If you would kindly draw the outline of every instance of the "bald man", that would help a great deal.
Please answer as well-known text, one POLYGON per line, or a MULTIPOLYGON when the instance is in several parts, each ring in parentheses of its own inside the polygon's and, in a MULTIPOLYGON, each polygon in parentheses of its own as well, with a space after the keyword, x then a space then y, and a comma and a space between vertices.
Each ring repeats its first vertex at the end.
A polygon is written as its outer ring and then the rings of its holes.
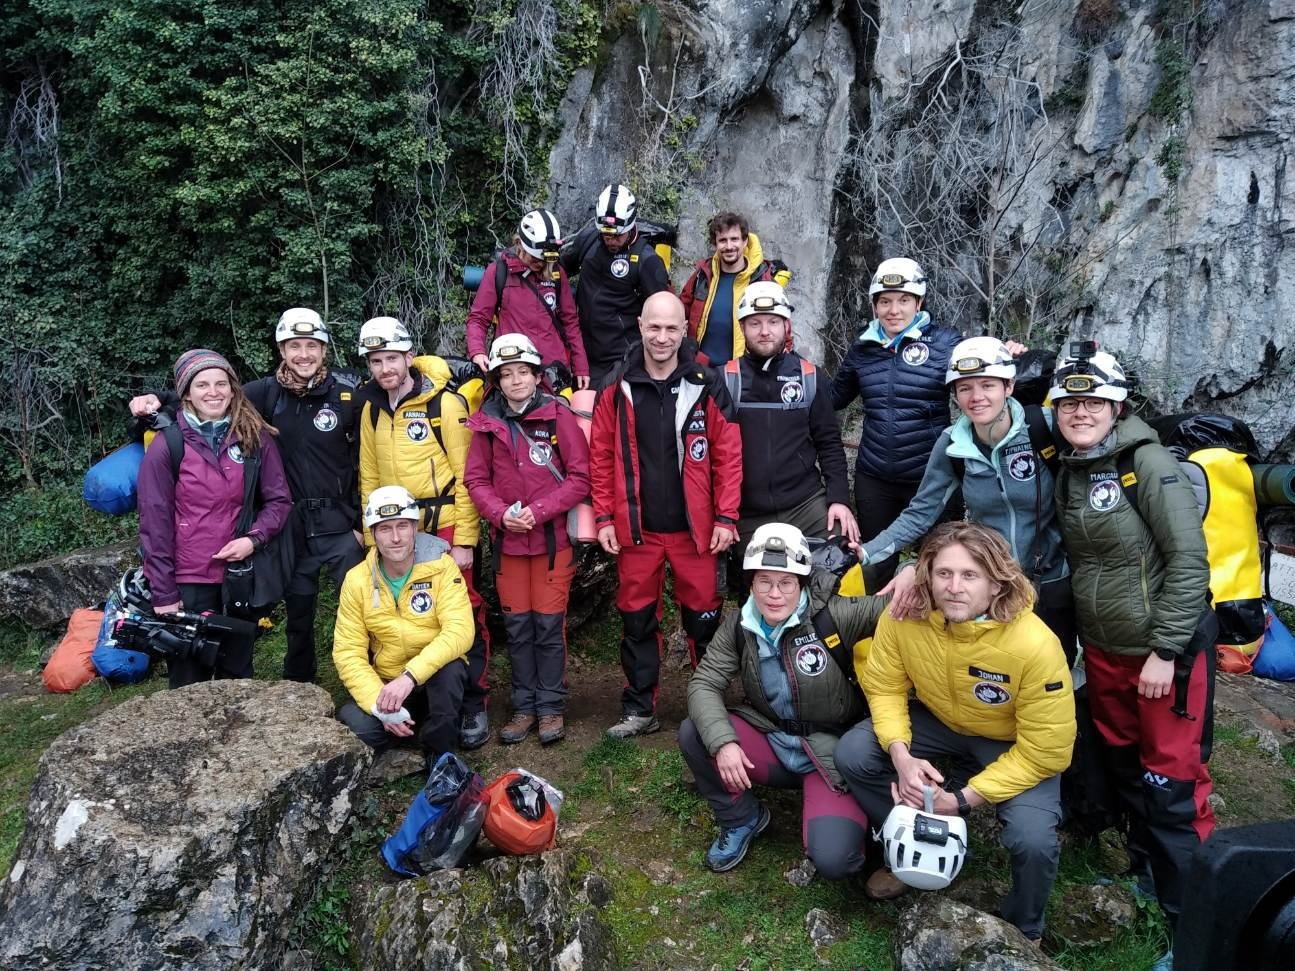
POLYGON ((664 290, 647 297, 639 321, 640 338, 610 375, 595 404, 590 443, 590 474, 599 544, 617 559, 619 586, 616 602, 624 623, 620 654, 627 682, 622 695, 622 718, 607 732, 624 739, 659 730, 656 706, 662 645, 658 618, 667 562, 674 576, 674 592, 694 669, 720 622, 722 595, 717 582, 717 559, 735 542, 741 491, 742 442, 736 416, 721 376, 680 351, 687 331, 683 305, 673 293, 664 290))

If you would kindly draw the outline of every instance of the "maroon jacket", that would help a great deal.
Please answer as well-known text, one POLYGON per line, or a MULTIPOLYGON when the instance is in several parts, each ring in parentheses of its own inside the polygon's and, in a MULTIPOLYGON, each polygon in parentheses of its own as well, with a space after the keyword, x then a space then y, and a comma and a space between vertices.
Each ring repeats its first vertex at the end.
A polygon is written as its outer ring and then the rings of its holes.
MULTIPOLYGON (((155 605, 165 605, 180 602, 178 583, 221 583, 224 577, 225 562, 212 558, 232 538, 240 515, 244 489, 242 456, 228 437, 216 457, 202 436, 181 416, 179 421, 185 444, 178 477, 173 479, 170 454, 165 437, 158 434, 148 448, 138 476, 138 503, 143 566, 155 605)), ((258 490, 262 506, 249 532, 254 539, 265 543, 280 532, 293 508, 279 451, 272 437, 263 431, 260 446, 260 474, 258 490)))
POLYGON ((513 557, 548 553, 545 524, 551 522, 555 551, 570 546, 564 515, 589 494, 588 446, 574 414, 567 404, 541 390, 520 419, 505 417, 509 406, 498 392, 490 395, 480 410, 469 418, 466 426, 473 432, 464 478, 474 506, 496 529, 496 543, 502 531, 502 553, 513 557), (502 527, 504 513, 515 500, 530 507, 538 525, 527 533, 510 532, 502 527), (560 484, 542 461, 546 445, 551 464, 566 477, 560 484))
MULTIPOLYGON (((508 268, 503 297, 499 304, 499 318, 495 335, 518 333, 529 337, 546 365, 554 360, 566 364, 575 376, 589 376, 589 371, 576 306, 566 272, 560 265, 555 268, 556 278, 531 272, 512 251, 500 255, 508 268), (548 306, 552 306, 561 325, 561 334, 556 327, 548 306)), ((488 337, 497 298, 495 283, 495 263, 491 262, 485 270, 467 319, 467 347, 469 358, 488 353, 488 337)))

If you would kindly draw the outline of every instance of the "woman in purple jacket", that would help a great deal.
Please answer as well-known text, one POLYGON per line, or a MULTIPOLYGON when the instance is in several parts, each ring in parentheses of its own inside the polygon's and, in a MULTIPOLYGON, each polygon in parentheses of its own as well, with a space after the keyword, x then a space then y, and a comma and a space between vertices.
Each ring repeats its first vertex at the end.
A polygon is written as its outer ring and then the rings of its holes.
POLYGON ((496 528, 492 535, 496 582, 505 621, 512 672, 512 720, 503 728, 499 739, 506 744, 520 743, 537 725, 540 744, 552 744, 564 736, 565 680, 565 617, 570 586, 576 567, 567 528, 567 513, 589 494, 587 443, 573 412, 566 404, 538 387, 541 357, 527 336, 507 333, 495 339, 488 362, 490 374, 498 389, 467 422, 473 433, 465 473, 465 484, 478 511, 496 528))
MULTIPOLYGON (((138 498, 143 569, 149 583, 155 613, 223 611, 221 592, 226 563, 242 561, 280 532, 293 508, 274 434, 244 395, 234 370, 223 356, 206 348, 183 352, 175 364, 175 383, 182 404, 177 421, 185 445, 177 476, 174 472, 166 436, 157 435, 147 450, 139 475, 138 498), (246 535, 234 536, 243 505, 245 454, 260 452, 259 511, 246 535)), ((211 679, 252 676, 252 644, 224 644, 212 667, 193 657, 167 660, 171 688, 211 679)))

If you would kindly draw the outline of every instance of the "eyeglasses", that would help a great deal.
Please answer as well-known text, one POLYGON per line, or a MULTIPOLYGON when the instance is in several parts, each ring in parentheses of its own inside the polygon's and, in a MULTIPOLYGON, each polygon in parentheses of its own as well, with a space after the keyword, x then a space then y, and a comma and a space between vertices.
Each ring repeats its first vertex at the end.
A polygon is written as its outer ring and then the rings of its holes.
POLYGON ((1067 414, 1073 414, 1077 412, 1082 404, 1085 411, 1090 414, 1097 414, 1103 411, 1108 403, 1105 399, 1093 397, 1067 397, 1056 402, 1056 408, 1061 412, 1067 414))
POLYGON ((785 595, 790 595, 799 592, 799 583, 794 577, 786 576, 776 580, 768 577, 760 577, 755 579, 752 584, 752 589, 761 594, 768 594, 776 588, 779 592, 785 595))

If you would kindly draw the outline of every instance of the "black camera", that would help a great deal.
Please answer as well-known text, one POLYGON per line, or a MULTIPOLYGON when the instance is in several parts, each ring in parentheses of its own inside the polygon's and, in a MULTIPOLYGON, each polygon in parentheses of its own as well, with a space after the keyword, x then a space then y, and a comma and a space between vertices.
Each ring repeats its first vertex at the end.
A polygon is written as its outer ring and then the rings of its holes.
POLYGON ((118 620, 114 630, 114 639, 120 646, 147 653, 158 658, 172 660, 193 659, 208 667, 213 667, 224 643, 231 638, 255 638, 255 626, 247 622, 216 614, 195 614, 182 612, 166 615, 145 616, 132 612, 118 620))
POLYGON ((1079 360, 1087 360, 1092 358, 1098 351, 1098 347, 1097 342, 1090 340, 1083 341, 1071 341, 1069 347, 1069 357, 1079 360))

